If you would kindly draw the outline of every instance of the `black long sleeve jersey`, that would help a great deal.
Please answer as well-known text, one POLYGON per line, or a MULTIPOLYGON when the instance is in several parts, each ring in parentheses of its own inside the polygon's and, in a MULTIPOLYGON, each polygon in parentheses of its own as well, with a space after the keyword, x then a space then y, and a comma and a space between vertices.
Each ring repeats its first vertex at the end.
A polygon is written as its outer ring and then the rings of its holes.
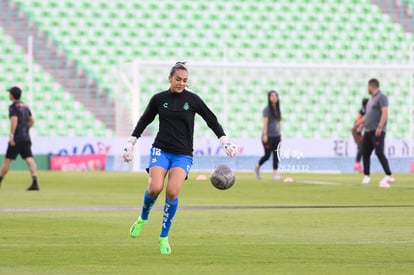
POLYGON ((30 129, 29 125, 29 121, 32 114, 28 106, 23 103, 23 102, 19 100, 12 103, 9 107, 9 117, 10 119, 13 115, 18 117, 18 121, 16 129, 14 135, 14 140, 15 142, 22 141, 30 141, 29 129, 30 129))
POLYGON ((157 114, 159 115, 159 129, 156 137, 153 146, 167 152, 175 154, 192 155, 193 151, 193 138, 195 114, 199 114, 206 122, 209 128, 211 128, 218 138, 225 135, 224 131, 217 118, 200 97, 196 94, 186 90, 180 93, 174 93, 168 90, 154 95, 151 99, 146 109, 140 118, 131 136, 139 138, 146 127, 153 121, 157 114))

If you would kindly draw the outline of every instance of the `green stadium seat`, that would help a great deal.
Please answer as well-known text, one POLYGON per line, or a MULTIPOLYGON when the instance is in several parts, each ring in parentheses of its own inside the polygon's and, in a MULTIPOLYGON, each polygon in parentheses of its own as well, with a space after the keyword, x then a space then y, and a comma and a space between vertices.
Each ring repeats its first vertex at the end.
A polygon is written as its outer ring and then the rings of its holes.
MULTIPOLYGON (((111 91, 111 79, 105 75, 109 68, 137 58, 141 60, 170 60, 180 57, 193 61, 211 61, 220 62, 223 58, 223 44, 229 48, 226 57, 228 61, 317 63, 322 62, 345 64, 352 63, 405 64, 408 60, 408 54, 414 35, 406 33, 376 6, 367 0, 312 0, 284 2, 275 0, 263 1, 212 1, 208 2, 192 1, 179 2, 171 0, 152 2, 145 2, 137 0, 125 1, 91 1, 15 0, 39 22, 41 29, 53 35, 67 49, 70 57, 79 62, 98 77, 101 86, 111 91), (172 10, 192 10, 177 18, 168 12, 172 10)), ((229 94, 239 100, 239 104, 231 104, 231 110, 241 114, 230 127, 236 136, 256 136, 260 129, 260 123, 244 125, 251 114, 258 114, 265 103, 264 93, 271 87, 283 92, 283 102, 292 102, 282 107, 285 114, 294 113, 296 120, 310 123, 310 117, 297 112, 314 112, 313 119, 321 122, 328 111, 332 116, 332 123, 340 122, 340 126, 310 127, 306 133, 312 137, 329 137, 333 130, 339 137, 349 137, 348 125, 354 119, 349 115, 342 116, 345 109, 338 109, 336 114, 328 107, 336 101, 335 94, 342 90, 331 91, 332 86, 346 87, 348 83, 334 83, 335 76, 327 81, 319 81, 303 74, 295 81, 291 77, 267 81, 268 75, 256 83, 241 80, 234 89, 229 90, 229 94), (297 96, 299 92, 302 98, 315 99, 308 109, 297 96), (240 90, 254 97, 240 97, 240 90)), ((193 84, 215 111, 223 112, 221 98, 216 96, 221 91, 208 82, 193 84)), ((340 99, 343 106, 354 106, 355 97, 360 97, 361 87, 351 86, 347 91, 353 95, 340 99)), ((153 92, 164 89, 166 83, 148 85, 140 96, 143 102, 147 102, 153 92)), ((388 87, 398 87, 398 94, 401 98, 408 93, 406 82, 397 81, 388 87)), ((285 127, 288 136, 299 136, 302 127, 285 127)), ((6 74, 3 78, 14 77, 18 72, 5 68, 6 74)), ((86 110, 77 111, 78 106, 72 106, 75 118, 86 110)), ((209 129, 202 125, 201 137, 209 129)), ((148 76, 144 78, 145 83, 153 83, 148 76)), ((408 125, 407 118, 402 118, 401 124, 408 125)), ((39 82, 53 82, 53 79, 41 80, 39 82)), ((69 106, 63 106, 64 110, 70 111, 69 106)), ((89 121, 95 119, 85 115, 89 121)), ((79 134, 76 130, 68 134, 79 134)), ((398 132, 394 137, 402 137, 398 132)), ((6 52, 1 46, 1 53, 6 52)), ((89 132, 84 135, 94 134, 89 132)))
MULTIPOLYGON (((63 92, 63 88, 58 85, 51 76, 44 72, 39 65, 35 64, 33 68, 34 73, 33 102, 30 106, 36 118, 36 123, 32 133, 38 136, 48 136, 52 133, 60 136, 64 136, 68 133, 63 129, 67 128, 70 122, 64 120, 68 113, 74 113, 73 108, 75 102, 72 96, 63 92), (64 119, 58 122, 58 118, 64 119)), ((23 96, 23 100, 28 102, 28 97, 26 93, 28 89, 26 78, 27 71, 24 51, 8 36, 0 28, 0 41, 2 41, 0 49, 0 60, 1 64, 0 71, 0 83, 2 83, 2 89, 6 89, 8 86, 17 85, 21 86, 24 92, 23 96)), ((9 130, 7 113, 1 113, 0 117, 2 125, 0 132, 1 137, 7 135, 9 130)), ((105 128, 98 127, 96 134, 102 136, 108 133, 105 128)), ((3 110, 6 110, 10 102, 2 101, 3 110)), ((85 135, 85 131, 78 133, 79 136, 85 135)), ((32 3, 36 6, 40 3, 35 1, 32 3)), ((96 120, 93 116, 90 120, 96 120)))

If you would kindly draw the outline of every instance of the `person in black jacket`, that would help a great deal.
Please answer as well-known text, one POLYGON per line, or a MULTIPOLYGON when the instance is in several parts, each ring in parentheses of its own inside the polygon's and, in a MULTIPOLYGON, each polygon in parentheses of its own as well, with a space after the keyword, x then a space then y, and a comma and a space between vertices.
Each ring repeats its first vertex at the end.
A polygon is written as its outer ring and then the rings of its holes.
POLYGON ((37 178, 37 167, 32 155, 31 144, 32 146, 29 130, 34 125, 34 119, 30 110, 29 107, 20 100, 22 92, 19 87, 13 87, 8 90, 10 99, 12 103, 9 107, 10 129, 9 141, 4 162, 0 171, 0 184, 9 170, 12 160, 15 160, 19 154, 26 162, 29 168, 32 178, 32 183, 27 190, 30 191, 38 191, 39 189, 37 178))
POLYGON ((362 154, 362 139, 363 121, 366 111, 366 106, 368 102, 369 98, 363 98, 362 101, 362 105, 355 119, 354 125, 351 132, 355 142, 357 145, 357 150, 356 161, 353 169, 359 172, 363 172, 363 169, 361 164, 362 154))
POLYGON ((134 145, 145 129, 158 115, 159 119, 159 130, 151 149, 148 168, 149 176, 148 188, 145 192, 141 215, 131 227, 130 232, 131 237, 136 238, 148 220, 149 212, 163 188, 165 179, 168 174, 168 181, 166 185, 166 195, 160 239, 160 254, 171 254, 171 248, 168 241, 169 230, 177 208, 179 191, 192 166, 193 138, 195 114, 199 114, 213 131, 223 146, 225 153, 229 156, 236 156, 239 150, 237 146, 230 142, 214 114, 198 95, 187 90, 188 71, 184 62, 177 62, 171 69, 169 77, 170 88, 166 91, 161 92, 154 95, 139 120, 124 150, 123 159, 127 162, 131 161, 134 145))

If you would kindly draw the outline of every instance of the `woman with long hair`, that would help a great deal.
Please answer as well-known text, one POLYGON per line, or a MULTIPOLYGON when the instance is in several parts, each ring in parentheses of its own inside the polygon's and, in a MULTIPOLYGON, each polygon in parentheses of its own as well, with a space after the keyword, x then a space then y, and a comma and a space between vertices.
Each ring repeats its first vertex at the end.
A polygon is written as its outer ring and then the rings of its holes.
POLYGON ((281 122, 282 118, 281 114, 279 96, 276 90, 272 90, 267 93, 268 102, 267 106, 263 110, 263 118, 262 137, 262 141, 264 149, 264 155, 260 159, 258 163, 255 168, 256 179, 262 179, 260 171, 261 166, 270 158, 271 154, 273 154, 273 180, 279 180, 282 178, 278 173, 278 163, 279 165, 278 151, 281 140, 281 122))
POLYGON ((164 187, 166 188, 166 196, 159 242, 161 254, 171 254, 171 249, 168 238, 173 219, 177 210, 179 193, 183 184, 189 173, 193 162, 193 138, 195 115, 199 114, 207 123, 217 137, 227 155, 231 157, 238 155, 238 147, 230 142, 216 116, 198 95, 187 90, 188 72, 185 62, 177 62, 171 69, 168 79, 170 86, 168 90, 155 94, 151 99, 136 126, 124 149, 123 156, 125 162, 131 162, 135 143, 149 124, 158 116, 159 124, 159 129, 151 149, 147 171, 149 172, 148 186, 145 191, 141 213, 137 219, 130 228, 130 237, 137 238, 148 221, 151 209, 164 187))

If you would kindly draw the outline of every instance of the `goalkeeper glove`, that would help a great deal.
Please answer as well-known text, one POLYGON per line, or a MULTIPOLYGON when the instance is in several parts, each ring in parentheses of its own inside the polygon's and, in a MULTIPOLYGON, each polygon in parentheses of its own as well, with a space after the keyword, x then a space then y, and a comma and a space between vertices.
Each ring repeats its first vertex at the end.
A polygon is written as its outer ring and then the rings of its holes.
POLYGON ((219 141, 221 145, 222 145, 227 156, 232 157, 237 156, 239 153, 239 146, 235 145, 234 143, 230 142, 228 137, 227 136, 223 136, 219 138, 219 141))
POLYGON ((131 136, 128 140, 127 144, 124 146, 123 153, 123 158, 125 162, 129 162, 132 161, 133 158, 134 146, 137 140, 137 137, 131 136))

